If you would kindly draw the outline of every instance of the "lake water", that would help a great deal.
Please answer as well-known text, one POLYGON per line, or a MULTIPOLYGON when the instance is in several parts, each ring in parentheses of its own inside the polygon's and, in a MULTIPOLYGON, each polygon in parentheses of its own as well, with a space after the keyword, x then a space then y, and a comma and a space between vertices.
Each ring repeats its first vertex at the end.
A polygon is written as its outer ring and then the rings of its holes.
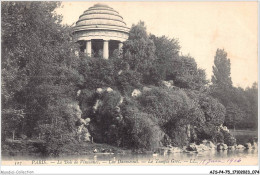
MULTIPOLYGON (((43 157, 32 154, 30 155, 24 155, 20 154, 12 155, 7 155, 3 153, 2 158, 5 164, 9 165, 18 160, 22 160, 24 164, 29 165, 43 165, 36 161, 45 161, 49 165, 113 165, 139 165, 143 164, 148 165, 254 165, 258 164, 258 149, 250 149, 248 150, 225 150, 221 151, 213 150, 205 151, 197 153, 185 153, 187 152, 177 153, 163 154, 153 155, 152 153, 148 154, 127 153, 123 154, 98 154, 93 153, 88 155, 72 155, 57 157, 43 157)), ((238 144, 245 144, 249 138, 257 137, 257 131, 244 131, 238 130, 236 131, 231 131, 237 139, 238 144)))
POLYGON ((42 165, 39 161, 44 161, 48 165, 142 165, 181 165, 256 165, 258 162, 258 149, 251 149, 249 150, 232 150, 216 151, 218 150, 210 151, 205 151, 197 153, 180 153, 160 154, 156 155, 152 154, 129 154, 131 153, 123 154, 95 154, 95 153, 88 155, 77 155, 65 156, 53 158, 39 157, 35 155, 14 155, 12 156, 2 155, 2 159, 6 164, 10 163, 14 161, 22 160, 24 165, 42 165))

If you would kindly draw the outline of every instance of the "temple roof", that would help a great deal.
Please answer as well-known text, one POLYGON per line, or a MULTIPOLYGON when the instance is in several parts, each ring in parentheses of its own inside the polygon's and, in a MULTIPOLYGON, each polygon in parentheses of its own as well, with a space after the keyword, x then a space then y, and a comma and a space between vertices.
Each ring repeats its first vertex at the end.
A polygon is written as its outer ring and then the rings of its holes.
POLYGON ((75 32, 80 31, 85 31, 92 30, 90 31, 97 30, 103 30, 118 31, 126 33, 129 33, 129 28, 125 25, 127 24, 123 21, 123 17, 115 10, 107 5, 98 3, 91 7, 82 14, 79 18, 74 29, 75 32))

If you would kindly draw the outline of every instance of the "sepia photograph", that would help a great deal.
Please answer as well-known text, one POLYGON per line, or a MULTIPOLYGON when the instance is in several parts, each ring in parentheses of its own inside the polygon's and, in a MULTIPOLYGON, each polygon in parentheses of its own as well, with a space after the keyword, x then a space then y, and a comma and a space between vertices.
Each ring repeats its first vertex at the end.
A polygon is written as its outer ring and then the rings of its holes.
POLYGON ((212 166, 204 172, 208 174, 259 174, 258 135, 258 1, 101 1, 1 1, 1 167, 1 174, 40 174, 50 172, 55 165, 60 170, 51 173, 66 174, 78 168, 74 174, 86 174, 90 172, 79 172, 80 168, 93 168, 131 166, 133 170, 137 166, 146 166, 151 170, 157 166, 172 168, 182 172, 188 173, 190 167, 200 172, 203 168, 212 166), (23 170, 22 166, 41 167, 37 170, 23 170), (233 170, 226 168, 220 169, 216 166, 232 166, 233 170))

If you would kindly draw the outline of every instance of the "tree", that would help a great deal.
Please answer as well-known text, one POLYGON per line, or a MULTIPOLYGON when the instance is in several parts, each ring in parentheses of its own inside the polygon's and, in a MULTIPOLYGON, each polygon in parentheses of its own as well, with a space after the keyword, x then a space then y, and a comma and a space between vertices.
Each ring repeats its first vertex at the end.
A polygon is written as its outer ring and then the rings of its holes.
POLYGON ((225 49, 217 49, 214 59, 213 73, 211 81, 212 82, 211 89, 211 95, 219 100, 226 108, 229 103, 232 98, 232 94, 234 93, 234 89, 232 85, 231 74, 231 66, 230 59, 227 58, 227 53, 223 50, 225 49))
MULTIPOLYGON (((79 79, 79 75, 76 69, 78 65, 78 59, 75 54, 77 47, 71 40, 70 32, 70 28, 60 24, 61 20, 61 16, 55 15, 54 10, 61 4, 58 2, 4 2, 2 5, 2 69, 4 73, 2 77, 4 81, 1 86, 5 89, 2 93, 4 100, 3 110, 10 111, 9 109, 16 110, 22 110, 24 118, 21 122, 23 132, 30 136, 34 136, 38 135, 39 129, 39 125, 45 126, 50 125, 55 128, 60 128, 55 121, 58 121, 62 110, 58 106, 67 106, 61 105, 62 99, 68 99, 73 100, 73 96, 76 90, 76 85, 79 79)), ((10 117, 5 116, 1 122, 9 122, 10 117)), ((66 125, 66 119, 62 118, 62 119, 66 125)), ((8 133, 8 128, 4 128, 6 129, 8 133)), ((59 135, 63 134, 61 131, 59 135)))
POLYGON ((258 85, 256 81, 255 83, 253 83, 252 87, 250 87, 246 88, 245 92, 245 96, 249 103, 248 109, 247 111, 248 117, 243 122, 248 128, 252 128, 257 129, 258 125, 257 126, 258 120, 258 85))
POLYGON ((137 71, 143 74, 146 74, 146 70, 150 68, 152 64, 155 59, 154 53, 155 51, 155 47, 153 42, 149 37, 146 31, 146 28, 144 22, 140 21, 137 25, 133 25, 130 30, 129 36, 128 40, 124 43, 123 50, 123 60, 127 63, 129 64, 131 70, 137 71))
POLYGON ((148 78, 152 82, 154 82, 155 86, 157 82, 157 84, 162 80, 166 80, 168 76, 172 71, 173 67, 173 60, 177 59, 179 55, 180 46, 178 40, 176 39, 171 39, 165 36, 157 37, 154 35, 150 35, 149 38, 154 42, 155 48, 155 55, 156 59, 153 64, 153 66, 150 70, 150 74, 148 78))
POLYGON ((78 70, 83 79, 81 84, 81 88, 93 89, 105 87, 110 87, 114 88, 115 83, 115 79, 114 74, 115 74, 114 65, 112 61, 99 58, 86 58, 86 57, 81 59, 78 70))
POLYGON ((214 62, 213 71, 212 80, 211 80, 213 84, 214 85, 225 88, 227 87, 228 88, 232 87, 231 72, 231 66, 230 59, 227 58, 227 54, 224 49, 217 49, 216 54, 214 58, 214 62))
POLYGON ((227 113, 225 119, 225 124, 230 127, 235 128, 235 127, 243 129, 247 128, 251 128, 256 119, 252 120, 251 117, 256 115, 257 111, 252 114, 252 111, 256 111, 256 101, 252 99, 257 98, 257 88, 251 92, 249 87, 246 91, 242 88, 238 87, 233 87, 231 78, 230 74, 231 70, 231 65, 230 61, 227 57, 227 53, 222 49, 217 49, 216 54, 214 61, 212 81, 211 90, 211 95, 220 101, 226 108, 227 113), (253 92, 249 97, 248 95, 253 92))
POLYGON ((226 112, 225 123, 226 126, 231 127, 234 129, 236 128, 236 125, 242 121, 244 117, 245 116, 244 111, 242 111, 235 103, 234 105, 231 101, 231 104, 230 102, 226 108, 226 112))
POLYGON ((149 38, 154 42, 155 48, 155 54, 157 58, 156 59, 161 61, 158 62, 166 64, 167 63, 171 60, 177 57, 179 53, 180 47, 178 40, 173 38, 171 39, 165 36, 158 37, 154 35, 150 35, 149 38))
POLYGON ((173 60, 173 65, 170 74, 168 75, 168 79, 173 79, 174 83, 174 85, 182 88, 186 88, 195 90, 199 90, 203 87, 208 84, 208 80, 206 80, 206 75, 205 71, 197 67, 197 63, 196 63, 195 59, 189 56, 179 56, 178 58, 173 60))
POLYGON ((208 139, 213 141, 218 140, 219 133, 217 129, 220 125, 224 123, 226 111, 225 107, 217 100, 208 94, 200 92, 200 91, 191 90, 187 89, 186 92, 191 99, 193 100, 194 108, 195 111, 193 115, 197 117, 193 119, 197 122, 194 122, 194 123, 196 127, 197 140, 195 141, 201 141, 204 139, 208 139))

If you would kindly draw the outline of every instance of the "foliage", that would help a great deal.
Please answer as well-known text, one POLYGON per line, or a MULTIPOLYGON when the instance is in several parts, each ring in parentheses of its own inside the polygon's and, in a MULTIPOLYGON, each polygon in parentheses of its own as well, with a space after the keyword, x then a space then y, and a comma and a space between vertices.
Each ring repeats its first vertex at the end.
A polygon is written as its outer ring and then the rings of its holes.
POLYGON ((135 148, 144 148, 150 150, 148 149, 154 148, 152 149, 157 148, 161 146, 160 143, 162 139, 164 134, 163 133, 159 126, 151 119, 148 114, 140 112, 138 112, 131 116, 133 118, 129 119, 132 120, 133 124, 132 133, 132 137, 134 144, 135 148))
POLYGON ((195 131, 193 126, 200 128, 205 125, 205 115, 198 101, 195 101, 200 98, 194 95, 194 99, 189 97, 189 96, 192 91, 190 92, 182 90, 167 89, 155 87, 152 90, 145 92, 138 98, 140 111, 141 110, 151 115, 152 119, 160 125, 161 129, 171 138, 171 143, 175 146, 182 146, 187 145, 191 140, 195 141, 197 140, 195 131))
POLYGON ((113 88, 115 83, 114 76, 114 68, 113 63, 109 60, 107 60, 99 58, 83 58, 80 63, 78 71, 82 75, 84 80, 83 81, 81 85, 82 88, 93 89, 99 88, 102 87, 111 87, 113 88))
POLYGON ((53 104, 49 104, 47 109, 49 113, 49 115, 45 117, 45 121, 38 121, 37 125, 36 130, 40 133, 39 138, 45 141, 46 141, 46 150, 48 154, 59 155, 61 150, 60 149, 62 146, 71 142, 75 142, 76 140, 76 128, 75 123, 80 115, 81 117, 81 113, 82 112, 77 109, 77 102, 72 101, 68 99, 59 99, 61 100, 57 101, 53 104))
POLYGON ((248 108, 247 113, 248 114, 245 120, 243 120, 243 123, 245 123, 246 128, 252 128, 257 129, 258 125, 258 85, 255 81, 255 83, 253 83, 252 87, 249 88, 249 87, 245 90, 245 94, 247 101, 248 99, 249 104, 248 108))
POLYGON ((161 146, 161 142, 165 134, 164 133, 157 123, 156 120, 152 119, 152 116, 146 113, 139 111, 137 107, 135 102, 129 99, 128 98, 124 104, 123 103, 122 110, 122 114, 124 117, 125 124, 124 131, 122 137, 122 141, 123 145, 127 145, 127 147, 137 149, 141 148, 150 149, 157 148, 161 146))
POLYGON ((59 155, 67 145, 77 144, 75 123, 78 118, 91 118, 88 129, 96 142, 136 149, 152 149, 164 146, 163 139, 168 138, 173 146, 183 146, 193 142, 200 143, 204 138, 217 142, 224 142, 230 145, 234 145, 235 141, 231 134, 218 128, 224 123, 231 127, 257 127, 257 84, 245 89, 233 87, 230 75, 230 62, 225 51, 218 49, 215 56, 212 80, 212 85, 208 88, 205 71, 199 68, 194 58, 179 55, 180 47, 177 39, 171 39, 164 36, 160 37, 147 34, 144 22, 133 25, 130 31, 129 38, 124 44, 122 52, 116 50, 111 59, 91 58, 81 53, 77 57, 78 45, 71 39, 71 27, 61 26, 61 16, 55 15, 54 10, 61 4, 58 2, 3 2, 2 7, 2 125, 2 138, 20 135, 14 133, 26 134, 30 138, 36 138, 43 141, 46 146, 44 150, 47 154, 59 155), (161 83, 166 80, 172 80, 175 84, 171 87, 162 87, 161 83), (131 93, 134 89, 139 89, 141 93, 140 97, 132 97, 131 93), (103 92, 98 92, 96 88, 102 88, 103 92), (114 90, 108 91, 108 86, 114 90))
POLYGON ((190 102, 184 91, 180 90, 169 90, 161 88, 154 87, 152 90, 144 92, 138 99, 142 111, 143 111, 149 114, 150 114, 154 115, 152 116, 157 119, 161 126, 163 125, 170 120, 176 121, 179 117, 184 117, 186 116, 181 116, 183 111, 188 111, 190 106, 190 102))
POLYGON ((153 42, 149 37, 146 31, 146 26, 145 28, 144 22, 140 21, 137 25, 133 25, 131 29, 130 28, 129 38, 125 43, 124 41, 123 52, 123 60, 127 63, 129 64, 131 70, 139 72, 143 74, 145 74, 144 70, 148 70, 151 66, 153 62, 155 59, 154 53, 155 51, 155 47, 153 42))
POLYGON ((227 112, 225 120, 225 124, 229 127, 235 129, 235 126, 242 121, 244 116, 245 116, 244 111, 243 111, 236 105, 232 103, 228 104, 226 108, 227 112))
POLYGON ((165 36, 157 37, 154 35, 150 35, 149 37, 153 42, 155 46, 155 61, 153 62, 153 66, 150 68, 149 73, 145 79, 146 83, 151 84, 158 85, 161 80, 165 80, 169 75, 172 71, 173 67, 173 61, 178 58, 179 51, 180 47, 177 39, 170 39, 165 36))
POLYGON ((217 49, 216 54, 214 58, 214 62, 212 80, 211 78, 212 83, 211 90, 211 95, 216 98, 226 107, 232 97, 232 92, 233 94, 234 90, 232 86, 231 74, 231 70, 230 65, 231 67, 230 59, 227 58, 227 52, 223 49, 217 49))
POLYGON ((216 54, 214 60, 213 73, 212 77, 212 81, 213 85, 216 85, 220 87, 231 87, 232 85, 230 66, 231 67, 230 59, 227 58, 227 54, 224 49, 217 49, 216 54))
POLYGON ((141 81, 141 77, 140 73, 130 70, 125 70, 120 73, 120 75, 117 75, 116 78, 116 85, 119 90, 124 94, 129 94, 136 88, 140 88, 142 86, 140 82, 141 81))
MULTIPOLYGON (((90 106, 89 112, 84 114, 83 117, 87 117, 91 118, 90 127, 90 131, 94 137, 94 141, 100 142, 102 143, 103 142, 112 144, 116 144, 118 138, 117 133, 118 135, 118 129, 120 125, 122 120, 120 114, 117 109, 120 104, 121 96, 119 92, 115 90, 111 91, 113 92, 108 92, 106 91, 101 94, 96 93, 92 94, 91 101, 96 103, 99 104, 94 111, 93 107, 94 105, 90 106)), ((87 100, 88 96, 83 95, 82 93, 82 99, 86 98, 87 100)), ((81 108, 85 108, 82 102, 82 104, 81 108)))
MULTIPOLYGON (((42 137, 47 140, 56 139, 55 143, 64 140, 72 129, 68 129, 70 120, 63 115, 61 111, 65 111, 65 104, 72 99, 75 94, 76 86, 80 77, 77 71, 78 59, 75 54, 77 47, 71 40, 70 32, 69 28, 60 24, 61 20, 61 16, 56 15, 53 11, 61 4, 57 2, 4 2, 2 5, 2 65, 3 71, 2 78, 5 82, 1 85, 4 89, 2 95, 4 103, 3 108, 6 111, 24 111, 18 115, 24 116, 19 122, 21 127, 20 133, 24 133, 31 137, 37 137, 41 134, 43 134, 45 130, 49 132, 49 137, 42 137), (61 121, 57 123, 54 121, 61 121)), ((2 123, 13 123, 10 119, 17 115, 12 112, 3 117, 2 123)), ((4 133, 8 132, 9 128, 5 128, 4 133)), ((52 145, 48 148, 52 149, 52 145)))
POLYGON ((222 130, 221 129, 221 133, 223 134, 224 139, 223 140, 226 145, 227 143, 227 146, 234 146, 236 143, 236 138, 235 140, 234 136, 231 135, 228 131, 222 130))
POLYGON ((159 60, 159 63, 161 63, 167 66, 166 64, 177 57, 179 53, 180 47, 179 43, 177 39, 171 39, 165 36, 158 37, 154 35, 150 35, 149 38, 154 42, 155 48, 155 54, 157 58, 155 59, 159 60))
POLYGON ((175 86, 181 87, 182 88, 186 88, 196 90, 200 90, 200 88, 204 87, 208 82, 206 79, 206 75, 204 70, 197 68, 197 64, 194 58, 193 58, 189 56, 180 56, 179 58, 174 60, 173 63, 173 68, 171 74, 168 75, 168 79, 173 79, 175 86))
POLYGON ((92 117, 93 111, 93 106, 94 106, 96 101, 97 95, 94 90, 82 89, 80 94, 78 98, 77 99, 79 102, 80 109, 82 110, 82 118, 90 118, 91 115, 92 117))
POLYGON ((223 124, 225 117, 225 113, 226 111, 223 105, 221 104, 215 99, 209 96, 202 95, 199 97, 200 99, 199 103, 201 108, 204 112, 206 122, 209 122, 217 126, 223 124))
POLYGON ((257 103, 256 99, 257 95, 256 84, 252 86, 253 91, 249 90, 251 88, 248 88, 245 90, 239 87, 233 87, 232 82, 230 75, 231 70, 230 69, 230 61, 227 57, 227 53, 222 49, 218 49, 215 56, 213 69, 212 84, 210 88, 210 94, 215 98, 219 100, 225 107, 227 112, 225 119, 225 124, 229 127, 235 129, 237 125, 237 127, 242 129, 256 127, 253 123, 257 123, 257 114, 256 109, 257 103), (251 94, 250 98, 247 92, 255 94, 255 97, 251 94))
POLYGON ((226 111, 224 106, 215 99, 210 96, 210 95, 197 91, 185 90, 188 95, 198 107, 196 108, 197 114, 196 113, 197 118, 197 122, 195 123, 196 129, 196 133, 198 136, 198 142, 203 140, 206 139, 211 140, 215 142, 217 142, 221 140, 222 134, 219 134, 218 129, 219 126, 224 123, 226 111))

